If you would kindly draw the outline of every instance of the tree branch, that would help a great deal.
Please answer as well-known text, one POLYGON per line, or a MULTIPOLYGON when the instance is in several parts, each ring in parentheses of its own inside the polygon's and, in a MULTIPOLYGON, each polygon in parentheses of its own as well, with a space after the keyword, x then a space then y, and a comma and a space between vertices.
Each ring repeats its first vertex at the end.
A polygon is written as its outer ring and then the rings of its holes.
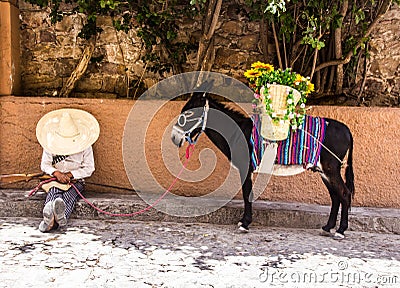
POLYGON ((344 59, 330 61, 323 63, 319 65, 315 68, 315 71, 318 71, 327 67, 336 65, 340 65, 349 63, 351 59, 354 54, 353 51, 358 49, 361 45, 363 41, 364 38, 369 36, 372 32, 375 27, 387 11, 389 8, 392 2, 392 0, 385 0, 382 4, 381 8, 378 14, 378 15, 370 25, 364 35, 358 39, 357 43, 352 50, 349 51, 344 59))
POLYGON ((68 97, 74 88, 77 82, 83 75, 86 71, 89 62, 92 56, 95 46, 95 35, 88 40, 88 44, 85 48, 81 58, 78 64, 74 70, 71 74, 66 83, 62 88, 60 92, 60 97, 68 97))

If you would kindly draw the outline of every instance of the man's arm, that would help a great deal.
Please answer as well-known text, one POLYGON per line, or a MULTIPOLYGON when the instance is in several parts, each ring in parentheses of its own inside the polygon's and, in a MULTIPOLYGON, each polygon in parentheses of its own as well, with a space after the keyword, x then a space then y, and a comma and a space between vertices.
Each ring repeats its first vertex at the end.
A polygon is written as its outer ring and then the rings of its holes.
POLYGON ((94 163, 94 159, 92 147, 90 145, 90 147, 83 151, 83 161, 80 168, 75 170, 70 171, 70 172, 75 179, 81 179, 85 178, 90 177, 95 170, 94 163))
POLYGON ((49 175, 53 175, 53 174, 57 169, 53 167, 52 162, 53 161, 52 154, 43 150, 43 152, 41 162, 41 170, 47 174, 49 175))

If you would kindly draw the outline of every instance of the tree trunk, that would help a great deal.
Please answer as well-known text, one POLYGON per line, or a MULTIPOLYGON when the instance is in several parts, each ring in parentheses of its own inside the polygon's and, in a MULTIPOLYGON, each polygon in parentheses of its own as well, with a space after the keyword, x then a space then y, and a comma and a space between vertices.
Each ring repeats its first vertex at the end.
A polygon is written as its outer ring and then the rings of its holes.
MULTIPOLYGON (((331 87, 329 87, 329 84, 327 85, 328 74, 332 72, 328 69, 324 69, 324 71, 321 71, 321 92, 330 91, 331 87)), ((333 47, 333 42, 331 36, 329 39, 328 45, 328 49, 327 53, 322 53, 320 59, 321 57, 322 61, 326 61, 328 58, 332 57, 333 51, 332 53, 333 47)))
MULTIPOLYGON (((316 66, 318 56, 318 52, 319 52, 318 48, 316 47, 314 51, 314 54, 312 63, 312 67, 310 75, 310 78, 312 81, 314 73, 317 72, 315 68, 316 66)), ((318 38, 318 41, 322 36, 321 32, 318 38)))
POLYGON ((71 74, 64 86, 62 88, 60 92, 60 97, 68 97, 74 88, 76 84, 80 79, 86 71, 89 62, 92 56, 95 46, 96 41, 94 35, 88 42, 87 46, 85 48, 81 58, 78 64, 74 70, 71 74))
MULTIPOLYGON (((342 57, 342 27, 337 27, 334 32, 335 50, 335 58, 337 59, 341 59, 342 57)), ((339 64, 336 69, 336 84, 335 93, 338 95, 342 93, 343 91, 343 79, 344 75, 343 68, 343 64, 339 64)), ((340 11, 340 14, 342 18, 343 22, 348 9, 348 0, 344 0, 340 11)))
POLYGON ((272 22, 272 26, 274 38, 276 50, 279 66, 280 69, 283 69, 282 58, 281 60, 281 55, 279 47, 278 37, 276 31, 274 21, 270 21, 272 22))
POLYGON ((266 62, 267 62, 269 58, 269 54, 268 45, 269 44, 268 39, 268 20, 267 20, 263 17, 260 22, 260 42, 261 46, 260 49, 263 55, 263 61, 266 62))
MULTIPOLYGON (((363 77, 361 85, 359 92, 357 96, 357 102, 359 105, 363 102, 362 99, 362 95, 365 88, 365 86, 367 78, 367 54, 366 52, 364 58, 363 73, 363 77)), ((368 51, 368 47, 367 48, 367 52, 368 51)), ((368 43, 367 42, 367 47, 368 45, 368 43)))
POLYGON ((213 64, 211 60, 212 60, 214 53, 213 49, 214 49, 212 38, 213 37, 218 20, 221 9, 222 4, 222 0, 210 0, 208 6, 206 15, 203 27, 203 33, 199 43, 199 45, 196 62, 195 71, 206 71, 210 70, 213 64))

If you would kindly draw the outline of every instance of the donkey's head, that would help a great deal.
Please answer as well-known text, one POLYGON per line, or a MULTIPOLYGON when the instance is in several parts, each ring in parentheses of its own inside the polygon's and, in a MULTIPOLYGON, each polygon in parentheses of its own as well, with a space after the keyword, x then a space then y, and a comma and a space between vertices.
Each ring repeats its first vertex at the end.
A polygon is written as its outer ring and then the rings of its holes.
POLYGON ((171 137, 172 142, 177 146, 181 147, 186 139, 190 143, 195 143, 200 134, 205 130, 207 121, 209 106, 208 107, 207 91, 210 91, 214 81, 213 80, 209 82, 205 82, 199 87, 196 90, 188 101, 183 107, 176 123, 172 128, 171 137))

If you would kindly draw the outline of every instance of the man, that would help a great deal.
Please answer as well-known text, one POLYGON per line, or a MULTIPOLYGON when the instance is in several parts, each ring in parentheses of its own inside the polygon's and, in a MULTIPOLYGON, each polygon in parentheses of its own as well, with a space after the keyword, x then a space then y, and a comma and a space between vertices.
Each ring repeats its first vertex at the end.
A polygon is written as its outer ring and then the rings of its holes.
POLYGON ((40 232, 47 232, 60 227, 66 226, 68 220, 79 197, 77 190, 81 193, 84 189, 84 179, 91 176, 95 169, 92 146, 98 138, 100 130, 97 120, 89 113, 85 111, 76 109, 60 109, 48 113, 41 118, 38 123, 36 129, 36 136, 43 149, 41 164, 41 170, 47 174, 52 175, 56 180, 42 186, 43 189, 48 192, 43 211, 43 219, 39 225, 40 232))

